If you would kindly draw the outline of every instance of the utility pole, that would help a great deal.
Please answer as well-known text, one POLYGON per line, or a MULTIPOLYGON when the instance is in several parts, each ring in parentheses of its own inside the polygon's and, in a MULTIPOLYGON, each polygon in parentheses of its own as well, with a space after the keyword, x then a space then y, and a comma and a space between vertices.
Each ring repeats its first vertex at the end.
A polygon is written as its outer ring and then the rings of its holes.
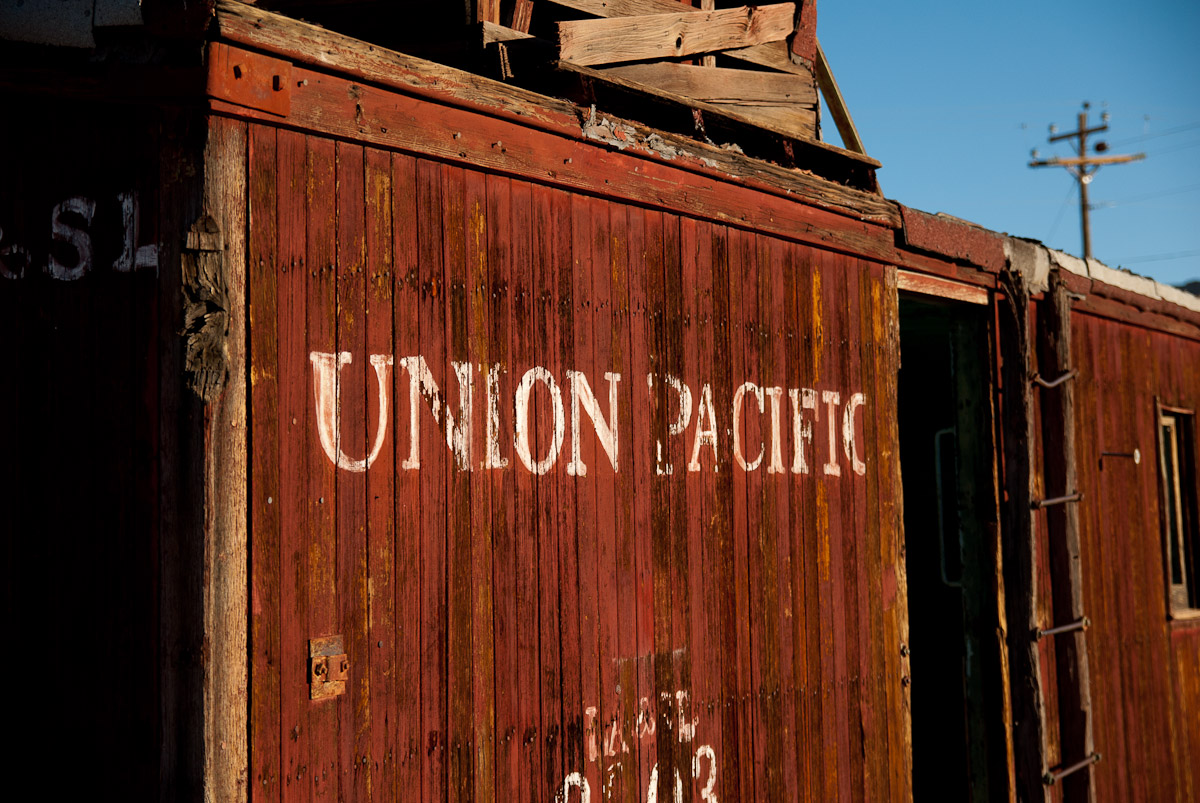
MULTIPOLYGON (((1084 101, 1083 109, 1078 115, 1078 130, 1071 132, 1059 134, 1055 125, 1051 124, 1048 142, 1052 143, 1073 139, 1077 156, 1073 158, 1061 158, 1039 159, 1037 150, 1033 151, 1029 167, 1062 166, 1075 177, 1079 185, 1083 256, 1085 260, 1091 258, 1088 186, 1101 165, 1124 163, 1145 159, 1145 153, 1128 155, 1087 155, 1087 136, 1108 130, 1109 113, 1103 112, 1101 125, 1089 128, 1087 118, 1090 104, 1084 101)), ((1095 144, 1094 151, 1098 154, 1108 151, 1108 144, 1102 141, 1095 144)))

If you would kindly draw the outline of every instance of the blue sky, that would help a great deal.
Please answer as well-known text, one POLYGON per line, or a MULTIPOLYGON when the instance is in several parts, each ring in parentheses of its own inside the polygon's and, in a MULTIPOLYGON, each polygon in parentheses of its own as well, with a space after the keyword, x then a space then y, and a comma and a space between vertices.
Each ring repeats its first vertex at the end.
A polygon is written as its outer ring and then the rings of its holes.
MULTIPOLYGON (((994 2, 852 2, 829 0, 818 5, 818 35, 868 153, 884 165, 878 174, 884 195, 916 208, 958 216, 998 231, 1032 238, 1075 255, 1082 253, 1076 181, 1061 167, 1028 168, 1032 148, 1043 157, 1075 155, 1068 142, 1047 144, 1048 126, 1055 122, 1061 132, 1074 131, 1083 100, 1091 103, 1090 123, 1099 124, 1101 111, 1110 113, 1109 131, 1090 141, 1108 140, 1111 153, 1146 153, 1146 161, 1100 168, 1090 187, 1093 256, 1111 266, 1120 266, 1174 285, 1200 277, 1200 3, 1059 0, 994 2)), ((832 119, 823 114, 823 137, 838 142, 832 119)))

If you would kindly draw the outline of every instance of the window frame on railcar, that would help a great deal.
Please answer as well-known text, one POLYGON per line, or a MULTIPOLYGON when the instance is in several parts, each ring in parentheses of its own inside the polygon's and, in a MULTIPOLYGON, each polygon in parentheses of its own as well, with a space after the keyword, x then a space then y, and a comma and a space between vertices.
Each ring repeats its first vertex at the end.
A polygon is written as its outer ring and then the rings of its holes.
POLYGON ((1198 596, 1197 558, 1200 551, 1200 513, 1197 509, 1197 490, 1196 417, 1194 409, 1159 404, 1156 411, 1156 435, 1159 457, 1160 524, 1163 541, 1164 578, 1167 592, 1168 614, 1173 618, 1200 617, 1200 600, 1198 596))

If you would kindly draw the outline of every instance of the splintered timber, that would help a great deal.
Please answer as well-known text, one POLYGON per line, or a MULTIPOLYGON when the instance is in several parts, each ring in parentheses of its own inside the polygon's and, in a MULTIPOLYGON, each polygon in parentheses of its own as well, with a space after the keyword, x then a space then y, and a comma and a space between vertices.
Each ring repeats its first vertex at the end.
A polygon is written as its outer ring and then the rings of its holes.
MULTIPOLYGON (((444 435, 458 471, 500 470, 517 463, 533 474, 546 474, 564 457, 568 476, 587 476, 581 445, 588 421, 605 456, 594 457, 619 474, 627 458, 620 442, 618 421, 630 411, 622 409, 621 374, 606 371, 596 390, 583 371, 566 370, 561 382, 546 367, 533 366, 522 374, 510 399, 501 392, 502 366, 451 361, 457 385, 457 406, 451 406, 424 356, 369 355, 376 382, 378 415, 368 453, 359 459, 342 450, 342 370, 354 362, 351 352, 326 353, 314 351, 309 354, 313 369, 315 413, 320 443, 327 457, 341 469, 359 473, 368 470, 382 453, 392 409, 393 370, 407 375, 408 416, 407 443, 401 442, 402 470, 420 470, 422 409, 444 435), (533 399, 540 410, 549 412, 549 442, 533 438, 533 399), (481 395, 485 431, 482 454, 476 453, 476 396, 481 395), (509 407, 511 432, 501 430, 501 405, 509 407)), ((656 394, 665 392, 668 406, 666 441, 654 438, 652 456, 656 475, 672 475, 678 468, 670 462, 671 439, 680 438, 688 456, 685 471, 722 470, 721 439, 728 438, 733 464, 746 473, 763 469, 768 474, 819 474, 840 478, 846 465, 856 475, 866 474, 866 454, 861 444, 865 394, 834 389, 766 387, 747 380, 734 388, 730 398, 715 398, 711 384, 701 383, 698 392, 677 376, 651 373, 634 386, 646 405, 656 394), (758 416, 760 437, 749 443, 744 424, 750 416, 758 416), (723 432, 717 423, 720 405, 731 415, 723 432)))

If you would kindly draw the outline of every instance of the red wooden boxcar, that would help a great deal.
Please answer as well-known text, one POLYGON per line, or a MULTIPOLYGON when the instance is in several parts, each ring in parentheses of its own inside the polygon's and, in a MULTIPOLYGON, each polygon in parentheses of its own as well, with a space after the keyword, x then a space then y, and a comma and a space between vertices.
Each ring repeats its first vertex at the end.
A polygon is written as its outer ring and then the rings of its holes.
POLYGON ((17 664, 42 682, 16 693, 25 764, 67 794, 114 787, 135 798, 243 800, 821 800, 998 799, 1194 800, 1200 787, 1200 632, 1194 412, 1200 402, 1200 301, 1168 287, 881 198, 870 159, 811 141, 774 138, 775 161, 624 119, 620 107, 580 106, 225 0, 208 17, 147 13, 148 30, 101 34, 91 61, 36 46, 7 46, 0 79, 16 117, 0 200, 0 322, 3 352, 5 587, 17 664))

